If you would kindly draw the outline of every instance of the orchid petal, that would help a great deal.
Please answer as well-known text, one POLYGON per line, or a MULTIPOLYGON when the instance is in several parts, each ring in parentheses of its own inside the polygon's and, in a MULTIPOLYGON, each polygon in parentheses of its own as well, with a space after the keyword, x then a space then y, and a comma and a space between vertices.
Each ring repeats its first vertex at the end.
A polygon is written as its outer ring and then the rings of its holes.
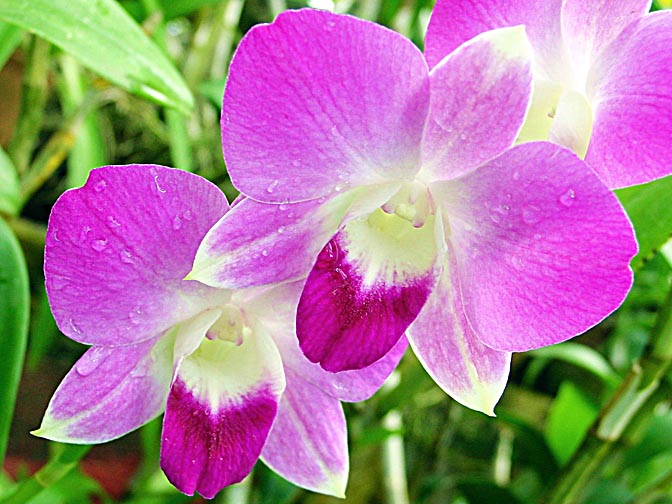
POLYGON ((564 0, 561 17, 563 36, 573 64, 580 80, 587 75, 588 70, 593 62, 601 57, 601 53, 607 45, 617 37, 628 25, 648 12, 651 6, 651 0, 602 0, 598 2, 587 2, 583 0, 564 0))
POLYGON ((126 166, 108 166, 92 171, 84 187, 64 193, 54 205, 48 226, 44 265, 47 290, 53 314, 63 334, 79 342, 110 346, 131 344, 147 340, 173 326, 176 322, 194 315, 218 298, 218 292, 194 282, 183 282, 183 277, 189 272, 198 244, 208 230, 229 208, 222 191, 201 177, 183 171, 149 165, 130 165, 126 166))
POLYGON ((348 476, 348 467, 347 427, 344 414, 339 400, 325 393, 293 371, 285 368, 287 386, 281 400, 277 416, 262 452, 262 459, 264 463, 287 480, 306 489, 343 498, 348 476))
MULTIPOLYGON (((297 306, 305 281, 298 281, 273 287, 245 302, 246 313, 255 318, 265 327, 272 336, 281 354, 285 369, 290 369, 331 396, 347 402, 358 402, 368 399, 380 388, 399 363, 408 345, 406 338, 402 337, 397 343, 384 357, 365 368, 335 373, 326 371, 318 364, 310 362, 300 349, 296 334, 295 325, 297 306)), ((234 300, 249 292, 251 288, 234 294, 234 300)))
POLYGON ((424 180, 448 179, 469 171, 476 166, 500 153, 513 144, 524 121, 532 92, 532 78, 531 67, 533 52, 522 26, 490 31, 480 35, 460 47, 439 63, 430 73, 431 91, 430 115, 423 142, 423 167, 418 177, 424 180))
POLYGON ((672 169, 672 67, 672 12, 662 11, 646 15, 637 22, 632 24, 611 44, 604 51, 589 76, 588 92, 594 107, 595 121, 586 160, 611 189, 645 182, 668 175, 672 169))
POLYGON ((161 450, 161 466, 170 481, 181 491, 191 496, 195 491, 210 499, 225 486, 241 481, 250 471, 260 454, 276 415, 278 404, 285 385, 281 359, 271 339, 259 330, 245 340, 238 346, 233 342, 205 339, 196 351, 182 361, 169 394, 163 426, 161 450))
POLYGON ((233 207, 207 234, 197 252, 193 269, 188 278, 198 280, 208 285, 231 289, 263 285, 305 277, 311 269, 315 257, 338 228, 343 219, 380 206, 395 192, 399 184, 384 184, 384 185, 353 189, 329 200, 318 199, 299 203, 267 204, 245 198, 233 207))
POLYGON ((556 107, 556 111, 548 135, 548 139, 553 142, 568 148, 577 154, 580 158, 584 158, 590 141, 593 123, 593 112, 590 104, 583 95, 574 91, 567 91, 561 95, 556 107))
POLYGON ((367 218, 351 221, 322 250, 306 282, 297 310, 297 334, 301 348, 308 359, 333 372, 363 368, 378 360, 393 347, 420 311, 433 286, 436 251, 433 225, 431 220, 419 228, 394 214, 388 215, 379 209, 367 218))
POLYGON ((33 434, 56 441, 68 443, 101 443, 117 438, 135 429, 160 414, 164 408, 170 384, 172 369, 172 337, 164 336, 133 345, 114 348, 95 346, 85 353, 66 376, 52 397, 41 425, 33 434))
POLYGON ((560 342, 581 333, 599 322, 622 303, 632 283, 632 273, 629 264, 637 249, 631 225, 617 199, 599 180, 585 163, 568 150, 546 142, 519 145, 460 179, 446 183, 436 183, 432 190, 446 214, 449 239, 455 251, 465 311, 469 322, 483 344, 502 351, 523 351, 560 342), (563 177, 550 177, 550 173, 561 173, 563 177))
POLYGON ((420 156, 419 147, 427 112, 429 97, 428 71, 422 54, 412 43, 397 33, 370 22, 322 11, 306 9, 281 13, 272 24, 254 27, 242 40, 232 61, 222 109, 222 141, 228 168, 234 183, 243 193, 258 201, 282 203, 287 201, 296 202, 333 194, 344 188, 378 183, 397 178, 408 178, 418 170, 420 156))
POLYGON ((564 81, 568 76, 569 61, 563 45, 560 16, 563 0, 528 1, 510 0, 437 0, 428 28, 425 43, 425 54, 431 68, 437 65, 443 58, 465 42, 483 32, 497 28, 520 25, 524 25, 528 36, 535 52, 535 72, 539 77, 556 81, 564 81))
POLYGON ((462 303, 455 262, 446 260, 445 264, 438 283, 417 319, 410 326, 407 333, 413 351, 432 378, 451 397, 465 406, 494 416, 494 407, 504 391, 509 373, 511 354, 491 349, 480 342, 467 321, 462 303))

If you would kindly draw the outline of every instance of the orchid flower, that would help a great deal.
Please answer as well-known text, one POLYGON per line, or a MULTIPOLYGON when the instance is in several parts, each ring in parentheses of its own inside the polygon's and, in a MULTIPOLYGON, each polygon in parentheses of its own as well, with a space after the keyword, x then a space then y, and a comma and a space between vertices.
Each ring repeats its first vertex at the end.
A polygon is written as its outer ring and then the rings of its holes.
POLYGON ((169 480, 183 493, 213 497, 220 489, 245 477, 259 457, 271 468, 299 486, 325 493, 342 496, 348 473, 346 425, 339 399, 357 401, 372 395, 396 365, 407 344, 403 340, 387 358, 360 372, 327 373, 301 355, 294 331, 294 313, 302 285, 298 284, 235 291, 216 289, 183 278, 190 271, 194 254, 205 233, 229 210, 226 198, 216 186, 191 173, 153 165, 107 166, 93 171, 84 187, 64 193, 55 204, 48 225, 45 260, 46 287, 54 316, 61 331, 73 340, 91 345, 58 387, 36 435, 67 443, 99 443, 120 437, 164 412, 160 463, 169 480))
POLYGON ((426 40, 426 55, 430 66, 438 65, 445 56, 466 41, 484 31, 501 27, 524 24, 535 53, 534 75, 535 83, 534 96, 528 118, 519 136, 520 141, 548 139, 572 149, 587 161, 609 187, 618 188, 649 181, 672 173, 672 11, 649 13, 651 0, 602 0, 594 3, 581 0, 555 0, 523 2, 514 0, 438 0, 429 25, 426 40))
POLYGON ((567 149, 544 141, 512 147, 523 123, 532 93, 532 50, 521 26, 482 33, 446 57, 430 72, 422 54, 409 40, 377 24, 327 12, 302 10, 280 14, 272 24, 254 27, 242 40, 233 59, 223 101, 222 124, 224 154, 233 183, 247 197, 211 229, 198 250, 191 277, 220 288, 239 288, 308 275, 297 310, 297 334, 306 357, 332 372, 362 368, 383 357, 406 334, 414 351, 434 380, 453 397, 467 406, 491 413, 507 381, 511 353, 564 341, 596 324, 621 304, 633 281, 629 263, 636 250, 632 228, 618 201, 586 164, 567 149))

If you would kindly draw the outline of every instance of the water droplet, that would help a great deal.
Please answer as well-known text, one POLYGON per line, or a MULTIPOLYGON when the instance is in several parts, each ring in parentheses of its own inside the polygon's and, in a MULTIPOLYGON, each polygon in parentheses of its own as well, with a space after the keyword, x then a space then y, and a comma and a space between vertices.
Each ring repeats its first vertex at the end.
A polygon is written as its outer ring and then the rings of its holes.
POLYGON ((568 189, 567 191, 560 196, 559 200, 561 204, 567 207, 569 207, 574 203, 575 199, 575 193, 573 189, 568 189))
POLYGON ((337 192, 338 192, 342 191, 343 187, 343 185, 342 184, 338 184, 334 187, 334 191, 337 192))
POLYGON ((173 230, 179 230, 182 226, 182 221, 180 217, 179 216, 175 216, 174 220, 173 218, 172 226, 173 230))
POLYGON ((88 234, 91 230, 92 229, 88 226, 84 226, 81 231, 79 237, 79 239, 80 243, 84 243, 86 241, 88 234))
POLYGON ((513 174, 513 179, 517 181, 518 180, 520 179, 520 173, 517 171, 516 170, 513 174))
POLYGON ((461 133, 460 135, 460 139, 462 140, 466 140, 467 139, 467 135, 465 133, 461 133))
POLYGON ((123 249, 119 254, 120 260, 124 263, 129 264, 133 264, 134 262, 133 255, 129 250, 123 249))
POLYGON ((278 179, 274 180, 268 185, 266 189, 267 193, 271 194, 277 188, 279 181, 278 179))
POLYGON ((490 219, 495 223, 500 223, 502 218, 501 214, 500 214, 496 212, 491 212, 490 215, 490 219))
POLYGON ((285 232, 286 228, 285 226, 280 226, 277 230, 277 231, 279 234, 283 234, 285 232))
POLYGON ((523 221, 527 224, 533 224, 537 222, 541 219, 540 209, 533 205, 529 205, 524 207, 522 211, 522 215, 523 221))
POLYGON ((541 234, 534 234, 533 238, 536 240, 542 239, 540 238, 542 237, 541 234))
POLYGON ((278 210, 281 211, 286 211, 289 207, 290 206, 286 203, 282 203, 278 205, 278 210))
POLYGON ((300 161, 299 160, 296 160, 292 161, 292 166, 297 167, 301 166, 300 165, 300 161))
POLYGON ((96 192, 100 192, 104 190, 107 186, 107 182, 103 179, 101 179, 94 185, 94 189, 96 192))
POLYGON ((259 259, 260 255, 259 253, 253 253, 252 255, 252 259, 259 259))
POLYGON ((159 194, 160 195, 164 194, 166 191, 166 189, 160 186, 159 177, 158 171, 154 168, 152 168, 151 170, 150 168, 150 173, 154 178, 154 182, 155 188, 159 194))
POLYGON ((70 318, 68 322, 71 329, 75 334, 81 334, 82 332, 81 330, 72 318, 70 318))
POLYGON ((193 215, 191 211, 190 210, 186 210, 183 214, 183 218, 188 221, 190 221, 193 219, 193 215))
POLYGON ((325 251, 329 259, 333 261, 337 260, 339 256, 338 246, 335 244, 333 240, 329 242, 328 243, 325 248, 325 251))
POLYGON ((111 349, 104 347, 93 347, 76 363, 75 368, 78 374, 82 376, 88 376, 104 362, 111 353, 111 349))
POLYGON ((128 316, 132 323, 135 324, 139 324, 142 318, 143 312, 141 306, 137 305, 129 312, 128 316))
POLYGON ((104 250, 107 246, 108 242, 107 239, 97 239, 92 242, 91 246, 95 251, 100 252, 104 250))
POLYGON ((340 268, 336 268, 332 271, 338 275, 343 282, 347 282, 348 280, 348 275, 340 268))
POLYGON ((338 136, 339 132, 338 128, 335 126, 334 125, 331 129, 331 134, 334 136, 338 136))
POLYGON ((116 227, 120 227, 121 225, 115 218, 114 216, 108 216, 107 218, 107 222, 108 226, 112 228, 116 227))
POLYGON ((261 255, 262 253, 262 256, 266 257, 270 254, 269 253, 267 249, 263 249, 261 255))

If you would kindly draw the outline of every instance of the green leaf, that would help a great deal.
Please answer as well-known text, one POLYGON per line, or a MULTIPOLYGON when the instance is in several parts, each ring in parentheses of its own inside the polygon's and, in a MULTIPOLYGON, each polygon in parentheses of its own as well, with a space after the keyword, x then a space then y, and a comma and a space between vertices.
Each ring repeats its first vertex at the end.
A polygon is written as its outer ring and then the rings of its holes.
POLYGON ((115 0, 0 0, 0 18, 35 33, 56 45, 107 79, 132 93, 140 95, 157 103, 189 113, 193 106, 193 98, 185 82, 161 50, 148 38, 137 24, 115 0))
POLYGON ((21 205, 20 190, 20 186, 17 172, 11 160, 0 146, 0 211, 14 216, 18 211, 21 205))
POLYGON ((23 30, 11 24, 0 22, 0 68, 2 68, 19 44, 23 36, 23 30))
POLYGON ((3 219, 0 219, 0 287, 0 355, 0 468, 4 458, 26 348, 29 321, 30 297, 28 274, 23 252, 15 236, 3 219))
POLYGON ((672 207, 669 198, 672 193, 672 176, 667 177, 645 184, 618 190, 616 193, 627 212, 634 226, 640 250, 632 262, 633 268, 639 268, 643 262, 651 258, 672 235, 672 207))
POLYGON ((584 345, 570 342, 566 342, 561 344, 542 348, 529 352, 528 355, 539 358, 546 359, 557 359, 565 361, 585 369, 600 378, 605 384, 616 387, 620 382, 620 377, 613 369, 608 362, 600 353, 589 347, 584 345))
POLYGON ((559 463, 563 465, 570 459, 574 452, 578 448, 590 426, 597 416, 599 411, 598 407, 591 402, 573 383, 565 380, 560 387, 558 394, 551 407, 548 415, 545 433, 548 445, 559 463))

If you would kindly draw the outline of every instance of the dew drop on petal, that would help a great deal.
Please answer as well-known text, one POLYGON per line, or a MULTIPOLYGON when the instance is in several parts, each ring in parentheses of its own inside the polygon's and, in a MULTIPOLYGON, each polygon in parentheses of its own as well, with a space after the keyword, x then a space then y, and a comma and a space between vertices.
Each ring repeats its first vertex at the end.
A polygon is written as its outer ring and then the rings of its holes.
POLYGON ((175 216, 173 220, 172 225, 173 230, 179 230, 182 226, 182 221, 180 217, 181 216, 175 216))
POLYGON ((267 249, 263 249, 261 255, 262 253, 262 256, 266 257, 270 254, 269 253, 267 249))
POLYGON ((91 246, 95 251, 100 252, 101 252, 106 248, 108 243, 107 239, 97 239, 92 242, 91 246))
POLYGON ((112 228, 119 227, 121 226, 120 222, 116 220, 116 218, 115 217, 110 215, 110 216, 107 217, 107 222, 108 226, 112 228))
POLYGON ((71 317, 68 321, 70 328, 75 334, 81 334, 82 332, 81 330, 72 318, 71 317))
POLYGON ((183 218, 188 221, 190 221, 193 219, 193 215, 191 211, 190 210, 186 210, 183 214, 183 218))
POLYGON ((540 209, 533 205, 526 205, 522 210, 522 215, 523 221, 527 224, 533 224, 538 222, 541 220, 541 216, 540 209))
POLYGON ((102 191, 107 187, 107 183, 104 179, 100 179, 94 186, 94 190, 97 192, 101 192, 102 191))
POLYGON ((120 261, 126 264, 133 264, 134 262, 133 255, 129 250, 125 249, 119 253, 120 261))
POLYGON ((568 189, 566 192, 561 195, 559 199, 560 203, 566 207, 571 207, 575 200, 575 193, 573 189, 568 189))
POLYGON ((286 228, 285 226, 280 226, 277 230, 277 231, 279 234, 283 234, 285 232, 286 228))
POLYGON ((80 243, 84 243, 86 241, 88 234, 91 230, 92 229, 88 226, 84 226, 81 231, 79 237, 79 241, 80 243))
POLYGON ((495 223, 500 223, 502 219, 502 215, 494 211, 490 213, 490 219, 495 223))
POLYGON ((518 180, 520 179, 520 173, 518 171, 514 171, 513 175, 513 179, 517 181, 518 180))
POLYGON ((129 312, 128 316, 132 323, 135 324, 139 324, 142 318, 143 312, 141 306, 137 305, 129 312))
POLYGON ((88 376, 104 362, 111 353, 111 349, 104 347, 93 347, 76 363, 75 368, 78 374, 82 376, 88 376))
POLYGON ((267 193, 271 194, 277 188, 279 181, 278 179, 274 180, 268 185, 266 189, 267 193))

